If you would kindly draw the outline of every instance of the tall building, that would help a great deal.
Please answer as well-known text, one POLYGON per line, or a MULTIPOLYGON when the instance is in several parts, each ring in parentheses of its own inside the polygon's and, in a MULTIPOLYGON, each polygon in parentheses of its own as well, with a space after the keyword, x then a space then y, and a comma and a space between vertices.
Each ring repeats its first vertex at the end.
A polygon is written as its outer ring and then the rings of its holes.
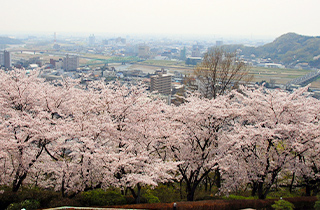
POLYGON ((63 68, 65 71, 69 71, 76 70, 78 67, 79 69, 79 57, 77 56, 72 56, 66 55, 66 56, 63 61, 63 68))
POLYGON ((60 58, 59 60, 55 62, 55 67, 54 65, 55 69, 60 70, 58 69, 63 69, 63 60, 60 58))
POLYGON ((186 48, 184 47, 180 52, 180 60, 181 60, 185 61, 186 59, 186 48))
POLYGON ((150 49, 148 46, 144 45, 140 45, 138 49, 138 56, 140 57, 147 58, 149 57, 149 53, 150 49))
POLYGON ((156 72, 156 75, 150 77, 151 79, 151 85, 150 90, 153 91, 158 91, 158 93, 160 93, 164 95, 171 95, 171 81, 172 75, 168 74, 167 73, 164 69, 160 69, 162 70, 160 72, 156 72))
POLYGON ((220 41, 216 41, 216 46, 219 47, 223 45, 223 41, 219 40, 220 41))
POLYGON ((4 66, 4 51, 0 51, 0 67, 3 66, 4 66))
POLYGON ((192 53, 192 57, 201 57, 200 49, 198 48, 193 48, 192 53))
POLYGON ((58 50, 59 50, 61 46, 58 44, 57 45, 56 32, 54 32, 54 40, 53 49, 58 50))
POLYGON ((4 67, 6 68, 10 68, 11 66, 11 56, 10 52, 5 50, 4 53, 4 67))
POLYGON ((94 46, 95 44, 95 38, 94 34, 93 34, 89 36, 89 46, 94 46))

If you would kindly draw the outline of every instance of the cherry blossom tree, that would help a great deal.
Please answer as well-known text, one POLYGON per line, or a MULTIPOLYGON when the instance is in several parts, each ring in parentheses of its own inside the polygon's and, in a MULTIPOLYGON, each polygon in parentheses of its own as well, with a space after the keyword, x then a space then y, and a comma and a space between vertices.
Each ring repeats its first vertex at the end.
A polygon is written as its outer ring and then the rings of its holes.
MULTIPOLYGON (((120 86, 119 83, 107 85, 99 84, 93 84, 96 89, 98 86, 101 91, 100 97, 101 105, 110 116, 114 127, 114 132, 112 136, 112 140, 110 145, 112 149, 112 165, 109 164, 110 170, 114 175, 112 185, 117 187, 129 189, 139 204, 140 200, 141 186, 146 185, 156 186, 160 182, 166 182, 173 178, 172 173, 177 165, 174 161, 164 160, 159 157, 161 141, 163 134, 159 133, 161 131, 164 119, 162 117, 162 111, 167 106, 161 101, 151 96, 143 87, 137 86, 120 86), (133 190, 136 186, 137 191, 133 190)), ((101 158, 106 163, 110 162, 110 155, 101 158)))
POLYGON ((229 179, 226 183, 225 188, 230 187, 230 184, 239 183, 245 181, 251 184, 253 197, 257 192, 259 199, 264 199, 273 185, 285 169, 290 169, 293 160, 298 156, 302 156, 312 149, 313 141, 319 137, 319 127, 318 118, 319 102, 315 99, 304 95, 307 89, 300 89, 292 93, 278 90, 269 90, 262 87, 257 89, 243 89, 241 94, 237 94, 238 100, 247 108, 245 117, 238 123, 234 132, 228 134, 229 138, 229 144, 235 145, 229 152, 236 163, 240 166, 236 177, 232 175, 232 170, 226 175, 229 179))
MULTIPOLYGON (((0 71, 0 114, 1 120, 0 129, 1 136, 0 147, 2 148, 1 163, 2 170, 1 181, 2 184, 12 183, 12 191, 16 192, 20 187, 27 176, 30 170, 38 160, 43 152, 46 150, 46 146, 61 136, 60 128, 62 121, 54 117, 58 109, 50 109, 48 97, 47 93, 54 94, 59 94, 53 90, 54 86, 44 82, 43 79, 38 78, 36 72, 27 75, 25 71, 21 70, 16 70, 9 72, 0 71)), ((56 107, 62 110, 62 99, 56 107)))
POLYGON ((320 175, 319 149, 320 145, 319 110, 320 102, 306 94, 307 88, 299 89, 292 93, 278 90, 270 90, 263 88, 243 88, 239 91, 232 91, 226 95, 218 95, 212 99, 201 98, 195 95, 187 97, 185 103, 179 106, 169 106, 163 101, 147 92, 143 86, 122 85, 117 83, 107 85, 101 81, 91 83, 84 87, 74 80, 68 79, 58 82, 46 82, 38 76, 37 71, 29 74, 22 70, 14 70, 8 72, 0 71, 0 154, 0 185, 12 184, 12 192, 17 192, 23 183, 54 189, 69 197, 83 191, 99 188, 118 187, 123 190, 128 188, 139 204, 142 186, 157 186, 158 183, 179 180, 186 183, 187 200, 194 200, 196 189, 210 173, 214 173, 221 192, 228 192, 251 186, 252 194, 264 199, 277 181, 290 174, 307 187, 307 194, 311 193, 313 183, 317 183, 320 175))
POLYGON ((307 109, 308 109, 307 113, 300 113, 304 116, 304 121, 301 121, 300 129, 296 137, 299 141, 296 140, 295 151, 296 157, 289 170, 293 172, 292 176, 291 189, 295 178, 298 183, 306 188, 306 195, 310 196, 313 190, 315 195, 319 191, 320 171, 320 160, 319 158, 320 140, 319 123, 320 115, 319 111, 320 105, 318 100, 311 98, 304 102, 307 109))
POLYGON ((292 179, 291 186, 294 182, 301 186, 305 186, 306 193, 305 191, 306 196, 316 195, 319 192, 320 188, 319 184, 320 182, 320 162, 319 157, 320 145, 319 140, 311 141, 312 145, 312 149, 310 149, 306 152, 303 154, 297 156, 294 163, 292 165, 295 167, 291 169, 293 173, 292 175, 292 179))
POLYGON ((33 178, 37 178, 37 185, 49 186, 61 191, 63 196, 67 196, 85 190, 101 187, 115 186, 128 187, 139 201, 141 185, 156 185, 161 181, 167 181, 171 179, 176 163, 168 160, 164 162, 159 156, 159 134, 153 129, 156 127, 161 128, 160 118, 163 102, 153 99, 145 90, 138 87, 127 87, 116 84, 107 86, 101 82, 89 84, 84 91, 75 81, 66 79, 61 82, 53 84, 47 83, 37 77, 36 73, 28 75, 23 71, 16 70, 11 72, 1 72, 1 140, 2 151, 0 157, 4 173, 1 178, 1 183, 13 182, 13 192, 18 190, 23 181, 33 182, 33 178), (138 187, 138 194, 133 191, 134 187, 138 187), (31 172, 30 178, 26 179, 31 172))
POLYGON ((61 105, 62 96, 66 108, 65 113, 61 113, 60 110, 54 112, 54 117, 63 122, 59 128, 62 135, 54 141, 46 146, 46 153, 42 158, 43 160, 38 164, 38 168, 43 169, 42 184, 43 187, 49 186, 54 189, 61 192, 63 196, 73 196, 81 191, 110 186, 110 181, 106 182, 103 177, 110 177, 110 169, 105 167, 101 162, 102 156, 105 160, 112 151, 110 147, 111 136, 113 132, 113 125, 110 119, 110 115, 105 111, 105 107, 101 106, 100 97, 101 91, 97 88, 87 88, 84 90, 75 80, 64 80, 63 82, 59 82, 55 87, 60 94, 57 98, 52 98, 52 94, 48 94, 50 98, 47 96, 46 100, 53 102, 47 105, 49 110, 56 109, 56 104, 61 105))
MULTIPOLYGON (((196 188, 207 175, 214 170, 218 173, 220 172, 219 166, 222 154, 225 147, 222 140, 224 133, 231 131, 237 118, 241 115, 241 105, 234 101, 232 101, 228 95, 225 96, 219 96, 215 99, 202 99, 196 96, 187 98, 188 101, 179 107, 175 107, 167 114, 171 116, 172 126, 175 127, 177 133, 176 140, 169 145, 173 158, 178 161, 184 162, 178 166, 179 172, 186 183, 187 187, 187 201, 193 201, 196 188)), ((216 178, 220 178, 219 174, 216 178)))

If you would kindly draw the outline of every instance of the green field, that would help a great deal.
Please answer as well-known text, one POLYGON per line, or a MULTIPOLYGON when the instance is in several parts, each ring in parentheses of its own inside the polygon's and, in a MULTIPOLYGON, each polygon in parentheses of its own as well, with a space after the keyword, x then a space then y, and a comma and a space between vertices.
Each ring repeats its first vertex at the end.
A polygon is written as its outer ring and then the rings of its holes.
POLYGON ((150 65, 161 66, 168 67, 172 66, 177 67, 186 67, 185 62, 181 61, 177 61, 165 60, 147 60, 140 63, 143 64, 150 65))
MULTIPOLYGON (((312 72, 310 70, 294 69, 282 69, 274 68, 254 67, 250 67, 249 70, 250 74, 254 75, 253 82, 259 82, 263 81, 270 82, 270 80, 272 80, 277 84, 285 84, 290 81, 298 77, 304 76, 310 72, 312 72)), ((173 71, 178 70, 185 72, 190 71, 192 71, 195 67, 190 65, 190 66, 185 65, 185 63, 181 61, 158 60, 149 60, 137 63, 140 67, 150 68, 154 67, 161 68, 161 67, 166 68, 173 71)), ((312 82, 312 87, 319 88, 320 88, 320 80, 316 80, 318 81, 312 82)))
POLYGON ((280 84, 284 84, 291 80, 295 79, 295 78, 303 76, 309 73, 311 71, 309 70, 287 69, 275 69, 271 68, 255 67, 251 67, 249 70, 250 73, 254 75, 254 81, 259 82, 264 80, 267 82, 269 82, 271 78, 271 80, 275 80, 275 83, 280 84))

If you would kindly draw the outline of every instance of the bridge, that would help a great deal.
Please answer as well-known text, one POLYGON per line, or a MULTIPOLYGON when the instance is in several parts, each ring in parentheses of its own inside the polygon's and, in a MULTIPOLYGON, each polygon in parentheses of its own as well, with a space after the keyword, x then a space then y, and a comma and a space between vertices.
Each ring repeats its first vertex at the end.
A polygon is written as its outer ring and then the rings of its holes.
POLYGON ((99 59, 88 57, 84 57, 80 56, 81 58, 92 59, 84 66, 93 65, 105 64, 108 65, 110 63, 122 63, 120 64, 125 65, 127 63, 140 61, 141 59, 137 57, 133 56, 127 57, 113 57, 106 59, 99 59))
MULTIPOLYGON (((110 63, 120 63, 124 65, 127 63, 136 62, 141 60, 140 58, 135 56, 121 57, 112 57, 104 59, 102 58, 98 58, 83 56, 79 55, 78 54, 79 58, 89 59, 90 61, 85 65, 84 66, 92 65, 96 65, 103 64, 107 65, 110 63)), ((27 52, 33 52, 34 54, 39 53, 41 54, 46 53, 55 52, 59 52, 59 55, 65 55, 69 53, 67 52, 61 52, 60 50, 52 49, 47 50, 35 49, 16 49, 12 50, 8 50, 11 52, 22 52, 20 53, 27 52)))
POLYGON ((34 49, 15 49, 13 50, 7 50, 10 52, 22 52, 20 53, 27 52, 33 52, 35 55, 37 51, 39 53, 44 53, 53 52, 60 51, 58 50, 52 49, 48 50, 44 50, 36 49, 32 50, 34 49))
POLYGON ((307 85, 313 81, 315 81, 320 75, 320 70, 315 70, 317 71, 313 71, 301 77, 299 77, 293 80, 289 81, 286 85, 286 89, 291 89, 289 88, 293 85, 299 85, 303 86, 307 85))

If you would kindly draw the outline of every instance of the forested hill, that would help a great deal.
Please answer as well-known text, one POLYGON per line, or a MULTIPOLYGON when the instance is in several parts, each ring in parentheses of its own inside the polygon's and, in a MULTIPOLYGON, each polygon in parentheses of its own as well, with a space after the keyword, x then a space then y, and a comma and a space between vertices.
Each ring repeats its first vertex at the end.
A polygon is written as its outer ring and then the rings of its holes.
POLYGON ((248 47, 241 45, 234 45, 226 46, 232 50, 241 49, 243 54, 246 56, 249 56, 253 54, 257 57, 266 58, 271 58, 275 62, 282 63, 286 65, 295 65, 299 63, 309 63, 310 66, 320 68, 320 36, 312 37, 314 36, 307 36, 299 35, 295 33, 288 33, 276 38, 273 42, 257 47, 248 47))
POLYGON ((21 44, 24 43, 20 40, 7 37, 0 37, 0 44, 21 44))

